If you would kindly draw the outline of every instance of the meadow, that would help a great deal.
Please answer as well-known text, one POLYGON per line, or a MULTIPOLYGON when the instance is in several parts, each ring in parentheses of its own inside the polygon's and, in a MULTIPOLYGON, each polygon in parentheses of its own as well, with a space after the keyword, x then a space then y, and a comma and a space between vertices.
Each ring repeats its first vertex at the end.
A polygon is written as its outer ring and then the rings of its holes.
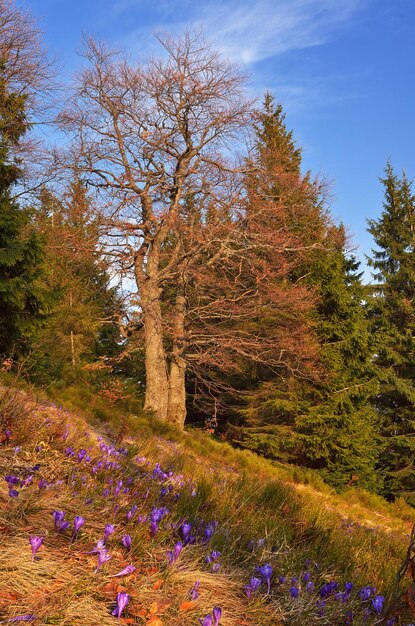
MULTIPOLYGON (((410 624, 410 604, 395 595, 396 575, 405 557, 415 512, 401 500, 390 504, 379 497, 352 488, 338 495, 311 472, 272 463, 250 452, 237 450, 199 430, 180 431, 144 416, 129 414, 107 407, 104 422, 90 411, 71 410, 17 389, 1 388, 0 456, 1 471, 0 606, 1 623, 26 622, 91 626, 116 624, 248 626, 343 624, 410 624)), ((403 578, 400 595, 411 582, 403 578)))

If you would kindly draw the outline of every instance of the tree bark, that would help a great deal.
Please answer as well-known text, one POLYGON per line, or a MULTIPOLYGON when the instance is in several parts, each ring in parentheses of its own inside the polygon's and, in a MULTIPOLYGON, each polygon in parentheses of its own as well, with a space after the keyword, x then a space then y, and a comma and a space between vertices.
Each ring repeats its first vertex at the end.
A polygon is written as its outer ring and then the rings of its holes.
POLYGON ((160 302, 160 289, 156 286, 149 286, 141 290, 144 326, 145 348, 146 390, 145 397, 144 410, 151 412, 159 419, 165 421, 167 418, 168 398, 169 390, 166 357, 163 341, 163 335, 162 316, 160 302))
POLYGON ((186 392, 185 385, 186 361, 184 357, 185 349, 185 326, 186 298, 181 292, 176 298, 175 303, 174 326, 173 343, 170 367, 169 378, 168 413, 167 418, 169 422, 175 424, 181 428, 184 427, 186 416, 186 392))

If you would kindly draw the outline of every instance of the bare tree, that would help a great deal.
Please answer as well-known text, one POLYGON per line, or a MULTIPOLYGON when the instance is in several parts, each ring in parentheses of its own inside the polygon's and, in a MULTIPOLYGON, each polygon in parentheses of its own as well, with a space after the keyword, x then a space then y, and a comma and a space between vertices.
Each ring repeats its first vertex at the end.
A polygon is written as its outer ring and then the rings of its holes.
POLYGON ((50 177, 50 172, 45 171, 46 152, 42 147, 39 139, 27 132, 35 126, 44 121, 46 113, 52 105, 51 95, 54 89, 54 62, 48 58, 41 33, 33 17, 27 12, 20 8, 11 0, 0 0, 0 131, 4 149, 7 145, 7 156, 9 160, 16 159, 25 174, 15 195, 24 195, 29 189, 38 188, 50 177))
POLYGON ((61 117, 62 126, 74 134, 77 167, 100 197, 101 217, 106 250, 123 276, 131 277, 136 285, 135 301, 143 326, 146 373, 145 408, 160 418, 183 426, 186 415, 185 377, 188 367, 207 382, 213 370, 236 371, 244 359, 275 368, 286 366, 298 371, 314 359, 314 344, 305 338, 311 327, 304 318, 312 300, 307 288, 292 288, 285 278, 305 243, 284 228, 284 206, 274 200, 257 197, 246 188, 246 171, 249 161, 233 157, 253 122, 253 104, 244 96, 244 77, 196 34, 187 32, 181 39, 160 38, 165 54, 140 66, 104 46, 88 39, 85 54, 87 64, 78 77, 74 98, 61 117), (266 333, 251 320, 262 314, 266 317, 272 309, 274 318, 266 333), (286 311, 275 324, 277 310, 286 311))
POLYGON ((174 301, 175 316, 173 345, 167 358, 164 338, 162 293, 168 283, 177 281, 186 259, 198 257, 207 244, 190 237, 195 219, 204 220, 203 211, 216 198, 219 203, 233 167, 223 155, 231 143, 238 139, 248 123, 251 105, 243 95, 243 77, 214 51, 197 35, 188 32, 182 39, 160 38, 166 56, 159 59, 151 59, 145 65, 131 64, 121 55, 91 40, 87 41, 86 56, 89 65, 79 74, 75 97, 70 108, 62 117, 62 124, 76 133, 80 158, 78 164, 90 184, 95 186, 101 193, 107 237, 112 243, 108 250, 124 273, 131 271, 136 283, 144 325, 146 361, 146 393, 145 408, 161 418, 183 423, 185 415, 184 394, 185 363, 178 345, 183 342, 184 292, 179 288, 174 301), (197 208, 188 215, 190 198, 197 198, 197 208))

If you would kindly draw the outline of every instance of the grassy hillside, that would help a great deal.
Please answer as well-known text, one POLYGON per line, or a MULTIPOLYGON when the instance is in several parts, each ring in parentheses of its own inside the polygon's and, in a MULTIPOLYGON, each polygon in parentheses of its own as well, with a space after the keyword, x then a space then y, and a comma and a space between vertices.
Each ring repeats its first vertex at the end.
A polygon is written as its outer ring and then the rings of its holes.
MULTIPOLYGON (((3 388, 0 394, 0 613, 1 623, 32 620, 36 625, 57 624, 90 626, 123 624, 226 626, 348 624, 393 624, 390 600, 397 571, 404 558, 415 513, 401 501, 393 504, 354 489, 338 496, 312 474, 274 464, 215 440, 210 435, 196 431, 180 433, 142 417, 113 415, 109 408, 105 425, 48 402, 39 402, 21 391, 3 388)), ((394 624, 409 624, 411 616, 401 611, 394 624)))

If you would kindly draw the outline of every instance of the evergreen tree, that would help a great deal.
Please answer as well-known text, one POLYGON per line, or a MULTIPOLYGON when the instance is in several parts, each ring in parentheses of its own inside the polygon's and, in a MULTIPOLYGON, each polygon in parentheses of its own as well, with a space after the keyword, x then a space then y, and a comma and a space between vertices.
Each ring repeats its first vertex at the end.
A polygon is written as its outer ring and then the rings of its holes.
POLYGON ((336 248, 320 255, 311 271, 309 279, 315 286, 318 296, 315 318, 321 350, 321 358, 326 374, 320 384, 308 387, 307 400, 295 418, 295 427, 301 442, 299 463, 319 469, 328 483, 340 488, 348 484, 360 486, 379 492, 382 485, 376 471, 380 443, 377 434, 377 416, 370 403, 371 397, 377 392, 378 384, 375 369, 372 362, 373 346, 370 334, 365 301, 367 294, 358 271, 359 263, 345 253, 344 244, 339 243, 336 248))
POLYGON ((59 380, 69 383, 79 379, 86 364, 94 362, 99 357, 112 357, 120 348, 120 336, 115 317, 122 307, 115 288, 109 285, 108 267, 99 252, 97 226, 91 214, 91 205, 84 183, 76 176, 61 200, 44 188, 40 198, 41 204, 37 219, 37 227, 46 240, 47 285, 59 297, 50 319, 41 334, 32 358, 32 373, 38 381, 59 380))
POLYGON ((29 126, 25 111, 26 96, 7 92, 6 81, 2 82, 0 77, 0 355, 4 358, 17 358, 29 349, 37 330, 44 319, 50 303, 48 294, 42 284, 42 240, 34 231, 30 224, 30 211, 19 206, 13 195, 13 189, 22 181, 18 163, 11 158, 11 150, 17 145, 29 126))
POLYGON ((380 372, 381 387, 373 402, 380 417, 385 446, 381 459, 381 467, 386 473, 386 493, 390 498, 401 494, 415 502, 415 201, 410 182, 405 175, 400 178, 396 175, 390 163, 387 163, 385 176, 381 181, 384 187, 383 211, 378 219, 368 220, 369 230, 374 239, 376 246, 368 260, 370 266, 374 269, 373 275, 375 282, 371 304, 372 327, 376 342, 374 361, 380 372))
POLYGON ((371 358, 372 354, 364 301, 365 297, 356 261, 346 254, 346 240, 343 227, 334 227, 325 208, 320 186, 312 181, 309 173, 301 177, 301 152, 293 140, 292 132, 287 130, 281 106, 276 106, 271 96, 267 95, 257 128, 259 162, 269 169, 274 168, 279 173, 263 192, 275 198, 287 207, 284 224, 293 234, 306 233, 303 240, 308 248, 300 264, 296 265, 291 273, 291 282, 306 284, 315 296, 313 319, 320 350, 321 374, 319 380, 297 377, 288 371, 280 377, 263 381, 259 393, 254 394, 244 412, 248 427, 242 428, 242 443, 268 456, 309 466, 320 470, 328 481, 339 488, 350 482, 376 489, 375 465, 379 450, 374 445, 376 415, 367 402, 376 387, 371 358))

